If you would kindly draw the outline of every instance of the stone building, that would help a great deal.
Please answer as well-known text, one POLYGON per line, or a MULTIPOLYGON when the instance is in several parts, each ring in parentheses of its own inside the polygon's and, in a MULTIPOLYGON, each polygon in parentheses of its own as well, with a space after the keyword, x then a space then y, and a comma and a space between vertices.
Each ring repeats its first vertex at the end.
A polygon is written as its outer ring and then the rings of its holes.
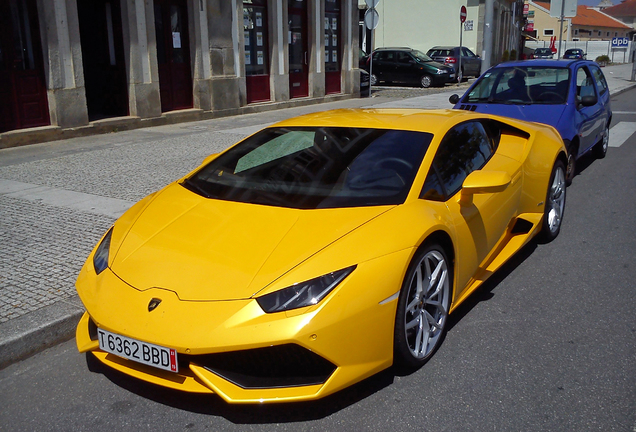
POLYGON ((359 94, 358 47, 358 12, 356 0, 3 0, 0 4, 0 147, 7 147, 12 135, 46 133, 67 136, 85 127, 100 130, 130 128, 178 121, 182 119, 199 119, 352 97, 359 94))

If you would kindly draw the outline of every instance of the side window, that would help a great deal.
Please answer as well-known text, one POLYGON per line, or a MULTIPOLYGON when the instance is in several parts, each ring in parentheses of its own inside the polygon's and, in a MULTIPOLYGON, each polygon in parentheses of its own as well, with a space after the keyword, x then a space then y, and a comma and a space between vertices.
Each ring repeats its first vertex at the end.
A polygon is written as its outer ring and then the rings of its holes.
POLYGON ((473 171, 481 169, 493 154, 493 142, 480 122, 470 121, 456 126, 446 133, 441 142, 419 198, 440 201, 445 201, 459 191, 466 177, 473 171))
POLYGON ((475 57, 475 54, 471 51, 468 49, 464 47, 462 47, 463 55, 466 57, 475 57))
POLYGON ((608 90, 608 86, 606 81, 602 72, 599 68, 595 66, 591 66, 591 70, 597 84, 597 86, 601 95, 606 94, 604 93, 608 90))
POLYGON ((408 53, 404 52, 397 52, 397 59, 398 63, 404 64, 408 64, 411 59, 412 61, 412 58, 408 53))
POLYGON ((585 96, 595 96, 595 91, 592 77, 588 71, 586 67, 580 67, 577 72, 577 95, 579 99, 585 96))

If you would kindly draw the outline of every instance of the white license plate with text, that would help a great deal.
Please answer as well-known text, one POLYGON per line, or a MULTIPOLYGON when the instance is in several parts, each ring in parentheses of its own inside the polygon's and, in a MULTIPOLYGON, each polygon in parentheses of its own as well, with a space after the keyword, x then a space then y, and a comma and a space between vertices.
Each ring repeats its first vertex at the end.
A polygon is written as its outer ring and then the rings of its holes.
POLYGON ((178 372, 177 355, 176 350, 140 341, 113 333, 98 328, 97 330, 100 349, 106 352, 134 361, 151 366, 172 372, 178 372))

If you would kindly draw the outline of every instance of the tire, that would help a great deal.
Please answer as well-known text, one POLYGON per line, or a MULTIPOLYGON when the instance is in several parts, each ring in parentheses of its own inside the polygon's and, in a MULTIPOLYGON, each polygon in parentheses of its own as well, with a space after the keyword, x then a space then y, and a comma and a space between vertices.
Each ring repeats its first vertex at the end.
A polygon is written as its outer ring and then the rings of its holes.
POLYGON ((569 186, 572 182, 576 174, 576 168, 577 170, 576 161, 578 150, 578 146, 575 144, 571 144, 568 149, 567 163, 566 170, 566 184, 569 186))
POLYGON ((605 129, 603 137, 595 145, 593 149, 594 154, 597 159, 603 159, 606 155, 608 149, 609 141, 609 125, 607 125, 605 129))
POLYGON ((421 77, 420 82, 421 87, 426 88, 430 87, 432 84, 432 79, 430 75, 429 75, 426 74, 421 77))
POLYGON ((548 186, 544 208, 544 213, 542 221, 542 226, 540 236, 540 240, 546 243, 555 239, 559 234, 564 214, 566 197, 566 169, 562 161, 558 160, 553 167, 548 186))
POLYGON ((446 333, 448 313, 451 300, 453 268, 444 250, 439 244, 431 243, 418 251, 410 264, 401 289, 397 308, 394 332, 394 363, 398 368, 410 371, 420 367, 429 360, 442 343, 446 333))
POLYGON ((377 76, 375 74, 371 74, 370 79, 370 86, 377 85, 378 83, 377 76))

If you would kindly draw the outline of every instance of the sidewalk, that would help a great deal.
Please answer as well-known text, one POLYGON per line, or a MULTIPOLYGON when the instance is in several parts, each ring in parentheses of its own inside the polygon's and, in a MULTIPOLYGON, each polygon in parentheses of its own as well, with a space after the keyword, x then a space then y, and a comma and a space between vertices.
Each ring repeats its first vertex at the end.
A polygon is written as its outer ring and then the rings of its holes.
MULTIPOLYGON (((81 266, 92 248, 116 218, 137 201, 194 168, 209 154, 219 151, 271 123, 301 114, 335 108, 356 107, 451 108, 448 98, 454 93, 462 94, 466 85, 443 92, 421 96, 421 89, 412 89, 416 97, 384 98, 382 90, 374 91, 374 98, 353 99, 210 120, 160 126, 102 135, 69 139, 0 150, 0 368, 73 337, 76 324, 84 308, 75 293, 74 282, 81 266)), ((607 67, 603 69, 612 95, 636 86, 630 80, 632 64, 607 67)))

